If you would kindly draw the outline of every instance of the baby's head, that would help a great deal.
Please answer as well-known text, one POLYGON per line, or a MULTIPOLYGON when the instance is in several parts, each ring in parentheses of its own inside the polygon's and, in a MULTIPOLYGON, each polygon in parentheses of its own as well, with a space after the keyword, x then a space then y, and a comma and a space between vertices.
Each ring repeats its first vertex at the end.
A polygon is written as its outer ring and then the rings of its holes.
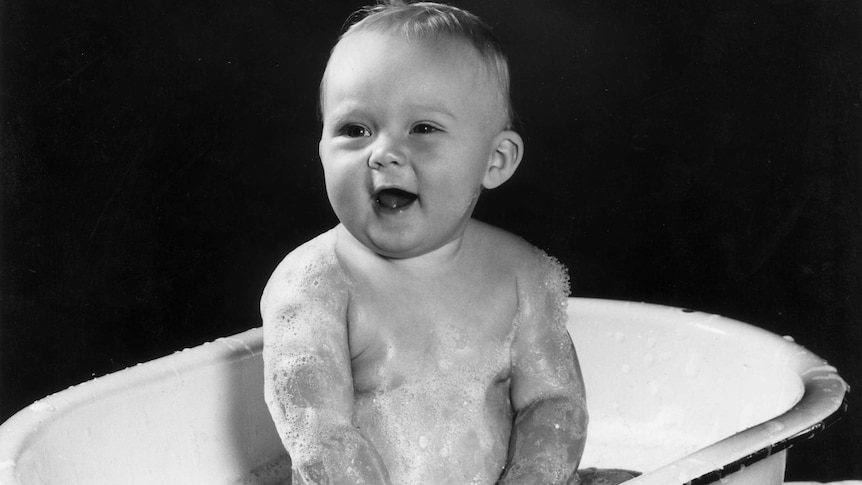
POLYGON ((360 18, 347 29, 333 50, 321 83, 320 105, 323 124, 320 149, 329 197, 337 216, 354 237, 378 254, 394 258, 410 257, 428 253, 460 239, 467 225, 481 189, 498 187, 510 177, 520 162, 524 142, 511 128, 513 117, 509 93, 509 75, 507 61, 490 29, 477 17, 456 7, 433 3, 404 4, 400 2, 370 7, 356 14, 360 18))
MULTIPOLYGON (((339 39, 339 43, 354 34, 365 32, 375 32, 387 34, 400 38, 404 41, 449 41, 462 42, 472 47, 478 55, 477 59, 486 71, 489 80, 495 84, 498 107, 502 110, 499 114, 506 128, 511 129, 515 118, 510 95, 510 77, 508 61, 499 41, 487 24, 478 17, 465 10, 441 3, 423 2, 410 3, 396 0, 392 0, 361 9, 349 17, 346 23, 346 29, 339 39)), ((324 107, 325 75, 320 86, 320 109, 322 114, 324 107)))

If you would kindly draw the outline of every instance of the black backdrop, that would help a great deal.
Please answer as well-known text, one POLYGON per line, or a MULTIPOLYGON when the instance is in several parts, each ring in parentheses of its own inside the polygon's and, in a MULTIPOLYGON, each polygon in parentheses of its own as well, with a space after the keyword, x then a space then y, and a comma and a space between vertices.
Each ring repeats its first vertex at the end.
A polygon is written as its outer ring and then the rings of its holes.
MULTIPOLYGON (((95 0, 9 2, 0 3, 2 72, 0 290, 0 421, 36 399, 87 379, 258 325, 257 300, 269 272, 287 251, 335 223, 326 201, 317 156, 316 88, 330 46, 355 2, 95 0)), ((458 2, 493 23, 512 59, 516 102, 527 147, 525 163, 510 183, 485 195, 476 216, 516 232, 560 258, 572 270, 574 294, 654 302, 720 313, 790 336, 836 365, 852 386, 862 380, 862 158, 862 6, 851 0, 735 0, 722 2, 597 0, 514 2, 473 0, 458 2)), ((842 421, 791 451, 788 472, 790 479, 862 478, 862 399, 850 395, 850 411, 842 421)))

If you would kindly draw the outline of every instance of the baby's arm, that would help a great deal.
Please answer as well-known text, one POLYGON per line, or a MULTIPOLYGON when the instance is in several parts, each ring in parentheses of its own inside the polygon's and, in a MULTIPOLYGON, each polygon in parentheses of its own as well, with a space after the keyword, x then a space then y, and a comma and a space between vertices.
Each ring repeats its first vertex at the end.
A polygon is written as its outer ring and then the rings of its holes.
POLYGON ((576 471, 584 448, 588 420, 583 382, 574 348, 565 326, 566 320, 565 305, 568 292, 564 270, 554 261, 547 259, 542 266, 548 271, 540 284, 527 283, 520 287, 521 316, 513 344, 513 363, 510 395, 515 415, 507 466, 500 484, 554 484, 577 483, 576 471))
POLYGON ((291 458, 294 484, 348 484, 363 483, 390 484, 386 469, 373 445, 352 426, 353 387, 347 335, 346 312, 347 290, 345 281, 335 262, 319 264, 292 264, 290 255, 276 271, 268 284, 261 302, 264 331, 265 398, 281 439, 291 458))

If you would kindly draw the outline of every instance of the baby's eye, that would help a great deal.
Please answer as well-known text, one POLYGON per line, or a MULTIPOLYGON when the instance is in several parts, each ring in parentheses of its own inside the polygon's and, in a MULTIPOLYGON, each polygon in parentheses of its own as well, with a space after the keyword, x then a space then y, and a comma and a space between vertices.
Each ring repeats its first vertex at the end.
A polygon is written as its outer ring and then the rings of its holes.
POLYGON ((430 124, 426 123, 421 123, 416 125, 412 128, 411 133, 422 134, 428 134, 436 132, 441 131, 441 130, 434 126, 430 124))
POLYGON ((340 130, 343 135, 352 138, 358 138, 370 136, 370 131, 365 127, 361 125, 347 125, 340 130))

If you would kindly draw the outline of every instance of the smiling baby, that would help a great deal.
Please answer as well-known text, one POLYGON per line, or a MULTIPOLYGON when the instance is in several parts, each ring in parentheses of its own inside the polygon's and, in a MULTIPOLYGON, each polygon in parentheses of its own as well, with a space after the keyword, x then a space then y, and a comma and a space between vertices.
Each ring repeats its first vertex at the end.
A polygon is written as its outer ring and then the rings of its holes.
POLYGON ((567 274, 559 262, 512 234, 471 218, 480 192, 499 186, 513 175, 524 153, 523 140, 512 128, 507 61, 489 28, 473 14, 447 5, 391 3, 365 9, 333 48, 321 85, 322 132, 319 147, 328 197, 341 224, 292 251, 275 270, 262 296, 266 402, 292 462, 294 483, 440 484, 579 483, 576 472, 585 443, 587 424, 585 392, 573 344, 566 330, 567 274))

